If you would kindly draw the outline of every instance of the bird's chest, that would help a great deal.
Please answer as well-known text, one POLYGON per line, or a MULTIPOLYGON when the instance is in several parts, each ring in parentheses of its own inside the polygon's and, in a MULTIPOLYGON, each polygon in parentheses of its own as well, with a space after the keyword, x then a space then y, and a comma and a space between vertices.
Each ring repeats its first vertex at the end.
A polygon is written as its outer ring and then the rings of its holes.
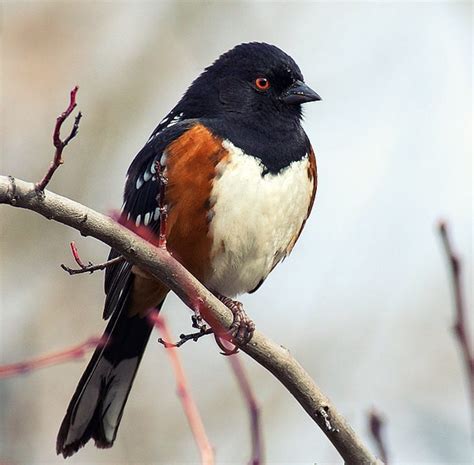
POLYGON ((244 153, 229 142, 225 142, 229 156, 221 161, 217 167, 217 175, 212 187, 209 232, 212 243, 210 260, 211 272, 206 283, 210 289, 226 296, 233 296, 254 290, 263 281, 274 266, 287 255, 298 235, 308 212, 313 186, 312 180, 308 172, 309 163, 308 158, 293 162, 277 174, 263 174, 265 169, 259 160, 244 153))

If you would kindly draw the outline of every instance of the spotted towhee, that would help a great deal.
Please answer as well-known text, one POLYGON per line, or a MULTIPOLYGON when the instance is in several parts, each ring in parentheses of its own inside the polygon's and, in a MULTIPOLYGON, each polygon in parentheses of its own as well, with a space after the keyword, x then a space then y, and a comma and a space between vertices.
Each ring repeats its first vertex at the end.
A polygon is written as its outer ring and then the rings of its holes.
MULTIPOLYGON (((304 83, 301 71, 293 59, 277 47, 263 43, 249 43, 239 45, 222 55, 195 80, 173 110, 162 120, 129 168, 124 193, 123 216, 131 223, 158 232, 160 223, 160 202, 167 206, 166 234, 168 250, 210 290, 229 304, 231 297, 256 290, 276 265, 290 253, 301 232, 313 205, 317 182, 315 157, 308 138, 301 125, 303 103, 321 98, 304 83), (165 188, 160 186, 159 166, 163 167, 167 182, 165 188)), ((128 395, 152 328, 146 316, 150 309, 160 310, 168 291, 166 287, 129 263, 119 262, 106 270, 104 318, 111 317, 104 334, 106 343, 97 348, 81 379, 68 408, 57 438, 57 453, 68 457, 93 438, 97 447, 105 448, 113 445, 128 395)), ((237 324, 233 334, 239 342, 245 342, 245 331, 237 324)), ((238 321, 250 324, 240 314, 238 321)), ((113 249, 109 258, 119 256, 113 249)))

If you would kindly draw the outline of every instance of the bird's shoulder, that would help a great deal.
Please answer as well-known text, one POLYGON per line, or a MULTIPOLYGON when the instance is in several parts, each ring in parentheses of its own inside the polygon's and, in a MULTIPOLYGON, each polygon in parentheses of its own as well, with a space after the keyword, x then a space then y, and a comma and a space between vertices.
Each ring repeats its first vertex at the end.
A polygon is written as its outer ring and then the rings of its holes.
POLYGON ((136 156, 128 169, 125 187, 122 212, 126 220, 133 222, 138 226, 142 225, 155 229, 159 224, 159 216, 157 198, 160 188, 160 181, 157 171, 157 163, 165 169, 169 184, 167 190, 173 185, 179 184, 184 188, 191 179, 210 175, 205 169, 215 167, 218 162, 225 154, 221 138, 210 129, 206 120, 198 119, 183 119, 158 131, 156 130, 136 156))

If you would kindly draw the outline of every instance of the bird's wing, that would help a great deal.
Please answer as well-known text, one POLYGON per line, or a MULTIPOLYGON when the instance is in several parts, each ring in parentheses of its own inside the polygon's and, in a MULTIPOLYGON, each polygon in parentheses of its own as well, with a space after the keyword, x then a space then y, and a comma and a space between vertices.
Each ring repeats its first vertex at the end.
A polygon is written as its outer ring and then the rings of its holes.
MULTIPOLYGON (((167 146, 181 135, 195 123, 192 119, 163 127, 160 132, 155 132, 135 158, 129 168, 125 187, 122 214, 125 224, 130 223, 140 226, 145 226, 153 233, 158 233, 160 224, 158 196, 160 189, 160 182, 156 172, 156 161, 163 161, 163 156, 166 152, 167 146)), ((132 277, 132 265, 127 262, 120 262, 106 268, 104 287, 106 296, 103 316, 106 320, 127 296, 130 290, 132 277)), ((120 255, 116 250, 111 249, 108 259, 112 259, 120 255)))

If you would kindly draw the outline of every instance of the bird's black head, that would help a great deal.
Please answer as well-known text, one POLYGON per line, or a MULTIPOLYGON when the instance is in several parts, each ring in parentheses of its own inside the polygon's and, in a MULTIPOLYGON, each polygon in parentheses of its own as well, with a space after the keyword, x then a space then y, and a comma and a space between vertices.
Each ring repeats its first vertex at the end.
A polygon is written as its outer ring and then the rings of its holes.
POLYGON ((290 56, 275 46, 264 43, 245 43, 237 46, 222 55, 195 80, 187 91, 179 105, 187 118, 211 118, 223 115, 244 114, 248 117, 271 117, 272 115, 299 119, 301 115, 301 103, 320 100, 319 96, 305 84, 302 74, 298 66, 290 56))

